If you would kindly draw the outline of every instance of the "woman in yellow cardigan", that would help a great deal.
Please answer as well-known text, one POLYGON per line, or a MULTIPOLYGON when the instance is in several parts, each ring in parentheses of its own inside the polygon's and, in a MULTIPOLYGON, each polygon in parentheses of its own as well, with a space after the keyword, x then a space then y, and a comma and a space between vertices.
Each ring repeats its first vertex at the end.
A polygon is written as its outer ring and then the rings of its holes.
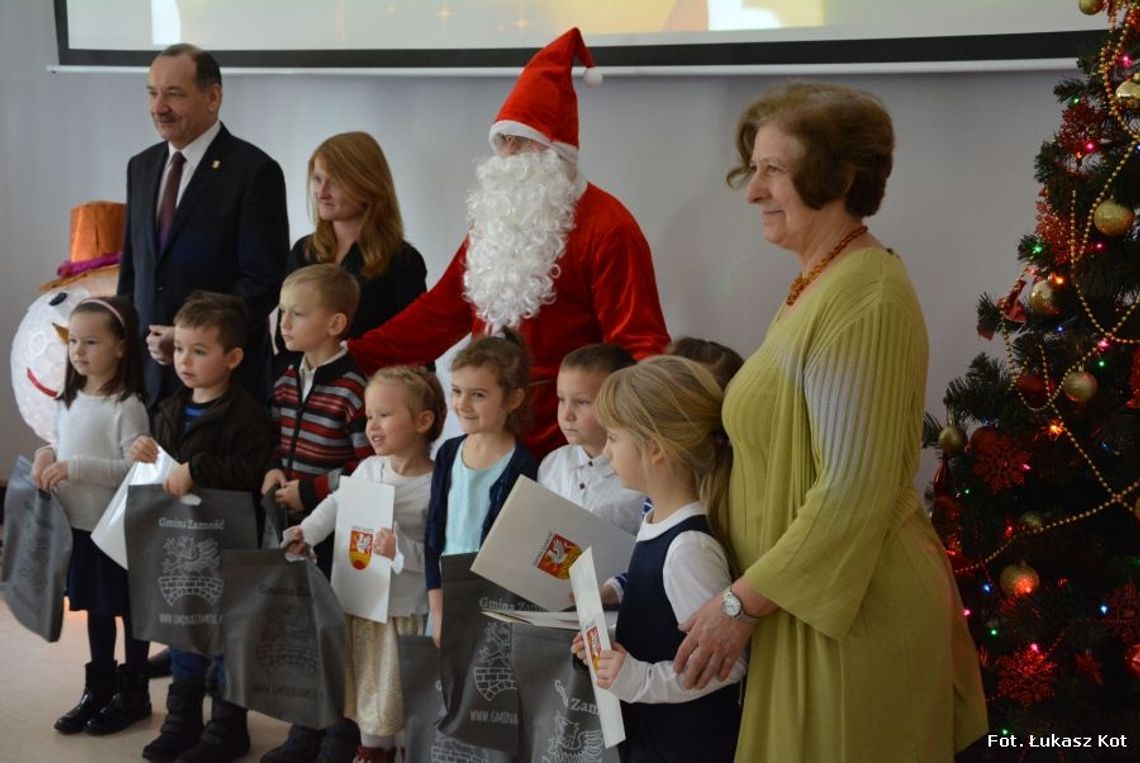
POLYGON ((880 102, 867 93, 834 85, 795 83, 772 89, 743 113, 736 137, 741 164, 729 174, 730 182, 746 185, 747 200, 760 208, 764 238, 796 255, 802 267, 760 346, 728 387, 722 419, 734 449, 727 530, 741 577, 680 627, 689 633, 675 661, 687 684, 703 685, 715 674, 724 675, 746 645, 751 648, 737 761, 853 761, 945 761, 987 731, 985 705, 976 655, 946 555, 913 488, 920 445, 928 344, 922 314, 902 261, 869 233, 862 220, 878 211, 892 163, 893 127, 880 102))

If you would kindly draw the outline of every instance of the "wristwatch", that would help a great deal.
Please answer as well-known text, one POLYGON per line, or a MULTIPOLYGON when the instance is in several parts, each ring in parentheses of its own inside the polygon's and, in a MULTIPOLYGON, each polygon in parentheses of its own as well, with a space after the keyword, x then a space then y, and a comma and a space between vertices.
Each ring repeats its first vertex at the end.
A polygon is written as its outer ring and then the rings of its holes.
POLYGON ((759 622, 759 618, 751 617, 745 613, 743 604, 739 597, 734 593, 730 587, 723 592, 721 606, 723 613, 737 622, 753 625, 759 622))

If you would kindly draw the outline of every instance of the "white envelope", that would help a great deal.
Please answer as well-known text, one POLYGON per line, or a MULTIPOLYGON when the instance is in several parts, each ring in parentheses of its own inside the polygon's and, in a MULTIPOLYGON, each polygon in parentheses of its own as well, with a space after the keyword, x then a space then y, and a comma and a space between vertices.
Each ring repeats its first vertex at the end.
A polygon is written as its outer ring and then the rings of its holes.
POLYGON ((124 524, 126 510, 128 489, 131 485, 162 484, 171 470, 179 464, 164 450, 159 447, 157 460, 153 463, 135 462, 113 496, 92 533, 92 540, 101 550, 124 569, 128 569, 124 524))
POLYGON ((584 549, 591 548, 598 572, 605 580, 626 570, 636 539, 613 524, 578 505, 548 490, 526 477, 519 477, 472 565, 474 572, 547 610, 562 610, 570 605, 570 566, 584 549))
POLYGON ((394 501, 394 488, 386 484, 349 477, 341 477, 335 494, 337 505, 331 585, 344 611, 355 616, 382 623, 387 622, 390 580, 392 561, 374 552, 377 532, 383 528, 391 529, 393 525, 394 501))
POLYGON ((606 614, 603 610, 598 581, 593 562, 592 549, 587 548, 578 558, 571 567, 570 573, 581 634, 586 645, 588 657, 586 661, 590 674, 606 748, 614 747, 625 739, 624 725, 622 720, 620 702, 613 693, 598 686, 595 665, 596 656, 612 648, 608 631, 606 614))

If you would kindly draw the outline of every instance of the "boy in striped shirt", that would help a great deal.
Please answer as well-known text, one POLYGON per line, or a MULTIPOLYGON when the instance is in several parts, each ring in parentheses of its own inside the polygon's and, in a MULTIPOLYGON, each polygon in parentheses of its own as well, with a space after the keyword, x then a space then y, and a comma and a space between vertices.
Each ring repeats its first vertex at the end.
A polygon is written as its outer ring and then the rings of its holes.
MULTIPOLYGON (((373 453, 366 439, 363 397, 366 380, 340 342, 352 323, 359 299, 359 287, 349 272, 333 264, 317 264, 297 269, 284 280, 280 296, 281 334, 288 349, 302 354, 285 368, 274 384, 272 413, 277 441, 273 462, 262 483, 262 496, 273 491, 276 502, 287 510, 291 524, 298 523, 337 487, 341 473, 351 473, 359 461, 373 453)), ((320 568, 328 575, 331 569, 332 539, 315 548, 320 568)))
MULTIPOLYGON (((262 496, 272 492, 277 503, 288 511, 290 525, 299 524, 327 495, 336 490, 341 474, 350 474, 361 460, 373 454, 365 433, 364 389, 367 381, 340 342, 352 324, 359 300, 359 287, 349 271, 332 264, 315 264, 295 270, 283 282, 280 298, 280 333, 288 350, 302 354, 287 365, 273 386, 272 413, 277 441, 274 458, 262 484, 262 496)), ((273 751, 274 759, 315 759, 324 739, 326 730, 292 726, 288 740, 273 751)), ((351 750, 359 740, 357 728, 350 720, 333 726, 336 743, 351 750)), ((314 548, 318 565, 327 577, 331 574, 334 538, 330 538, 314 548)))

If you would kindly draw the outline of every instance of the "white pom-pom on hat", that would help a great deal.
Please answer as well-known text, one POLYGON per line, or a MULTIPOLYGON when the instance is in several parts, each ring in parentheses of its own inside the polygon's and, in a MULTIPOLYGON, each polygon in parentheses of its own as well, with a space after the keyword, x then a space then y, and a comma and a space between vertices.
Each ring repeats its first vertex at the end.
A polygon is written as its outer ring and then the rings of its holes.
POLYGON ((588 86, 598 86, 602 84, 604 77, 600 70, 596 67, 588 67, 585 71, 583 78, 584 83, 588 86))

